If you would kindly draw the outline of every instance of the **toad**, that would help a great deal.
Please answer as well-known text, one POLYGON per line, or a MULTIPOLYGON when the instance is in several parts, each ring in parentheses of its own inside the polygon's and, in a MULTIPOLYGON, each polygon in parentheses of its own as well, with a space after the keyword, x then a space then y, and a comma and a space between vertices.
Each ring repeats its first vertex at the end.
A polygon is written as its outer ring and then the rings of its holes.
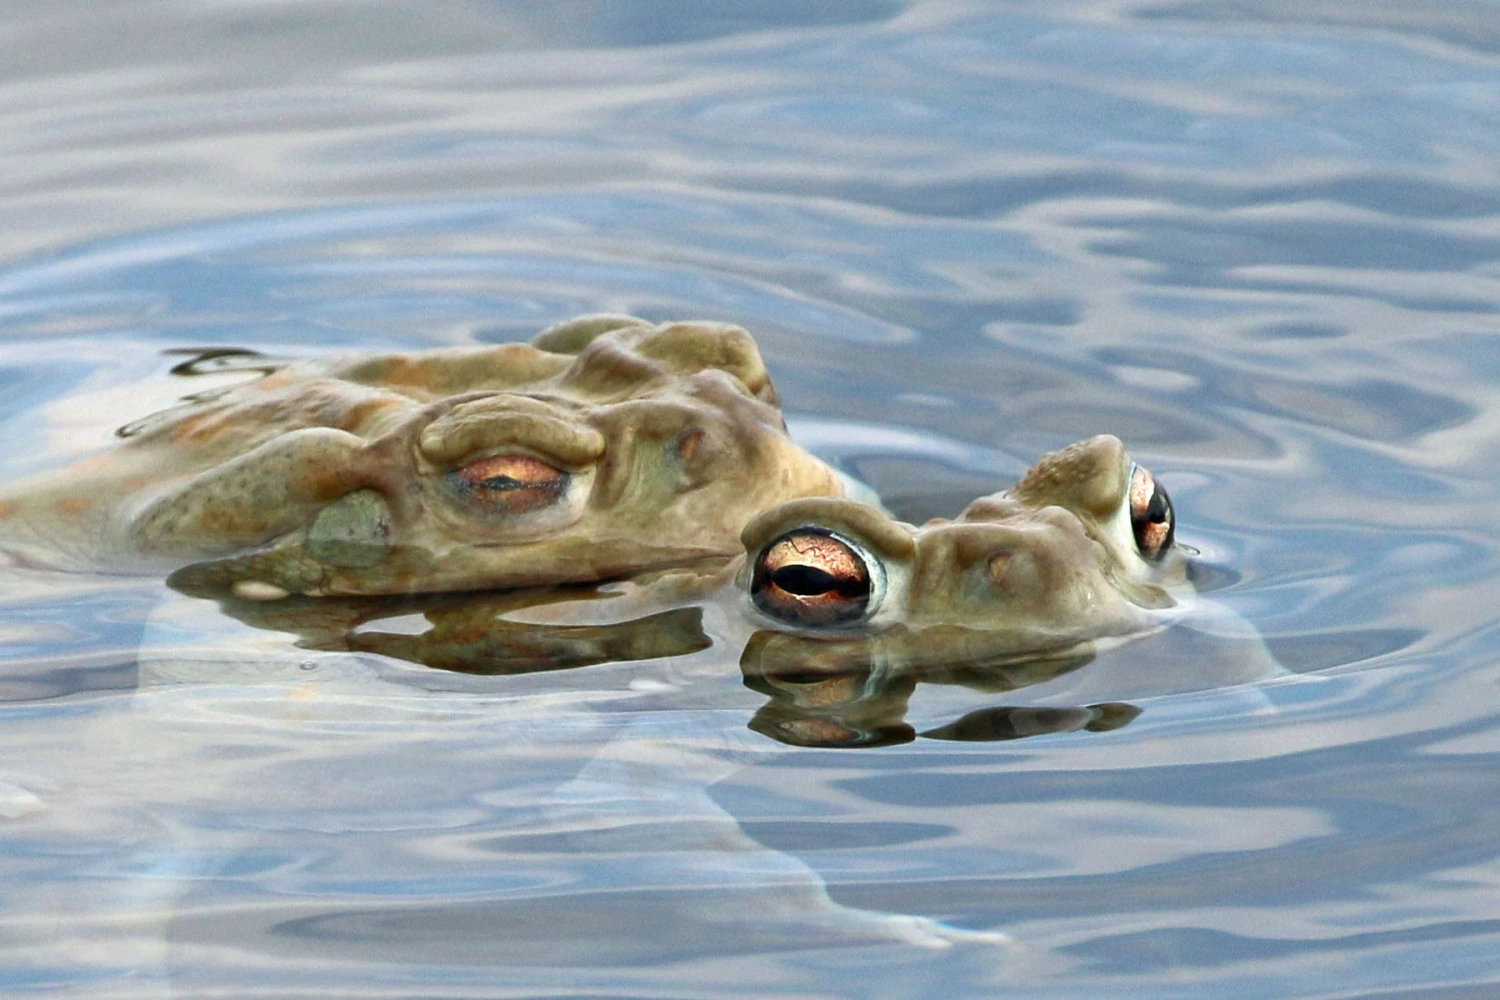
POLYGON ((654 325, 632 317, 595 315, 560 324, 521 344, 281 363, 242 352, 207 352, 174 370, 195 375, 216 362, 261 372, 252 381, 199 395, 122 430, 123 442, 49 476, 0 493, 0 543, 29 562, 72 568, 170 569, 190 562, 241 597, 379 594, 507 588, 604 579, 737 551, 739 531, 755 514, 787 499, 841 494, 839 476, 789 440, 758 348, 739 327, 703 322, 654 325))
POLYGON ((1147 469, 1132 462, 1118 438, 1103 434, 1044 456, 1010 489, 973 501, 954 520, 936 519, 918 528, 895 521, 874 508, 845 498, 806 498, 785 502, 754 517, 741 535, 746 557, 736 576, 760 617, 776 627, 752 654, 763 661, 892 663, 910 666, 1026 657, 1067 647, 1081 640, 1099 640, 1146 631, 1175 610, 1190 591, 1181 554, 1175 549, 1175 515, 1168 495, 1147 469))

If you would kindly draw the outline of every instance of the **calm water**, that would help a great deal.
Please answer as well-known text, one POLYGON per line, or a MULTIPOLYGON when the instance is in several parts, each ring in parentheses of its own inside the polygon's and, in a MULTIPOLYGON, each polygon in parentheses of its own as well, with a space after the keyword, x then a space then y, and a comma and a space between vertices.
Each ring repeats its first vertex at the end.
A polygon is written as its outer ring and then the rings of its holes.
MULTIPOLYGON (((65 996, 634 997, 1493 997, 1500 988, 1500 339, 1500 5, 1486 0, 957 2, 678 2, 78 2, 11 0, 0 17, 0 459, 8 477, 56 463, 157 402, 137 381, 165 371, 162 349, 228 344, 282 354, 519 339, 560 318, 595 309, 733 320, 755 330, 800 439, 874 485, 902 517, 924 519, 1002 485, 1040 451, 1101 431, 1114 431, 1169 485, 1213 599, 1250 622, 1296 679, 1217 689, 1208 651, 1205 690, 1123 699, 1142 711, 1115 729, 1036 713, 1002 716, 1030 738, 965 742, 927 737, 855 750, 792 748, 750 728, 768 697, 742 683, 735 647, 511 678, 446 674, 377 655, 313 654, 151 581, 0 571, 0 989, 65 996)), ((906 724, 925 732, 972 712, 1035 701, 927 684, 913 694, 906 724)))

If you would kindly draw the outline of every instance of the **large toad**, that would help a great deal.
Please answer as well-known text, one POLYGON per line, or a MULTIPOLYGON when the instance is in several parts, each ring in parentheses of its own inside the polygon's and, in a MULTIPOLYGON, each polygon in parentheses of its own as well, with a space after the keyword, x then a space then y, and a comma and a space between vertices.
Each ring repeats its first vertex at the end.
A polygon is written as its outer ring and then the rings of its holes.
POLYGON ((120 446, 75 463, 58 474, 0 493, 0 543, 36 563, 80 567, 164 568, 208 561, 203 571, 241 596, 265 599, 289 595, 380 594, 501 588, 604 579, 737 550, 740 530, 755 514, 785 499, 840 494, 838 476, 788 440, 768 375, 750 335, 735 326, 705 323, 650 324, 630 317, 590 315, 555 327, 522 344, 292 363, 241 360, 262 377, 221 391, 205 393, 128 428, 120 446))

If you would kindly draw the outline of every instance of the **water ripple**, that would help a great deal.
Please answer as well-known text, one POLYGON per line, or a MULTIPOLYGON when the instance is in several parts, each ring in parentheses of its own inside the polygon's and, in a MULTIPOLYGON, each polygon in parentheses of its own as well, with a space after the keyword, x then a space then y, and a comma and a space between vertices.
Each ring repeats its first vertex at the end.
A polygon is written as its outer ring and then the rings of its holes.
MULTIPOLYGON (((1037 452, 1109 430, 1168 484, 1214 602, 1250 621, 1292 676, 1266 684, 1139 697, 1127 725, 981 743, 931 739, 858 751, 794 750, 748 729, 762 703, 723 652, 526 677, 437 677, 406 664, 293 649, 269 632, 191 633, 155 584, 0 568, 0 868, 8 888, 1 974, 18 990, 484 996, 1080 996, 1488 995, 1496 979, 1500 544, 1494 524, 1500 457, 1500 235, 1500 69, 1494 4, 1237 0, 1001 2, 427 4, 164 2, 124 10, 23 0, 5 13, 0 155, 0 461, 11 476, 96 448, 131 413, 181 394, 160 350, 216 343, 284 354, 514 340, 584 310, 733 320, 754 330, 803 443, 875 486, 897 515, 922 521, 1009 482, 1037 452)), ((913 733, 1016 707, 977 691, 941 688, 912 697, 913 733)))

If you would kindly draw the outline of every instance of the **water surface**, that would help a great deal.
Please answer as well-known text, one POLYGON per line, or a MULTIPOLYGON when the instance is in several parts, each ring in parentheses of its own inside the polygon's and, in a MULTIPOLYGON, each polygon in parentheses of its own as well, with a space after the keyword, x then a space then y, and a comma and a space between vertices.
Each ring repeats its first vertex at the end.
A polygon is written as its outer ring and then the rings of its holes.
POLYGON ((590 996, 1490 997, 1500 981, 1500 719, 1496 509, 1500 509, 1500 177, 1500 5, 1469 3, 996 2, 698 3, 307 2, 114 4, 11 3, 0 80, 0 463, 14 477, 100 445, 112 428, 170 398, 163 350, 219 344, 283 355, 522 339, 555 320, 595 310, 731 320, 755 331, 800 440, 874 485, 899 515, 920 521, 1004 484, 1041 451, 1108 430, 1169 485, 1213 600, 1250 622, 1296 679, 1127 699, 1140 713, 1096 732, 1058 717, 1002 717, 1040 735, 975 742, 936 738, 954 719, 1025 699, 927 684, 912 697, 909 741, 856 749, 795 748, 751 727, 768 698, 742 682, 733 648, 506 678, 442 673, 383 656, 309 652, 145 579, 0 572, 0 984, 16 995, 590 996))

